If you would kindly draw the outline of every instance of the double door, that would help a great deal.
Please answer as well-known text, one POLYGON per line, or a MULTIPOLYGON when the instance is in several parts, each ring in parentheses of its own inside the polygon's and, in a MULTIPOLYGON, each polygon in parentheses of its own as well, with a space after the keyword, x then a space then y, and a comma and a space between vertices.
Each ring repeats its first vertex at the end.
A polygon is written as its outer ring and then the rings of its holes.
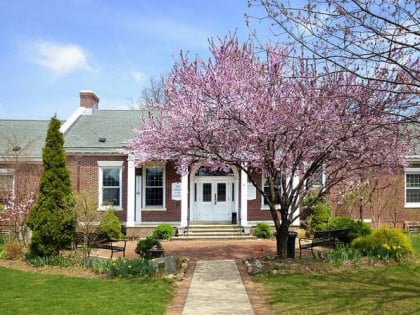
POLYGON ((215 221, 227 221, 231 220, 232 211, 234 211, 235 203, 235 187, 234 180, 230 179, 204 179, 200 178, 194 185, 194 190, 195 208, 192 214, 192 221, 206 221, 210 222, 215 221))

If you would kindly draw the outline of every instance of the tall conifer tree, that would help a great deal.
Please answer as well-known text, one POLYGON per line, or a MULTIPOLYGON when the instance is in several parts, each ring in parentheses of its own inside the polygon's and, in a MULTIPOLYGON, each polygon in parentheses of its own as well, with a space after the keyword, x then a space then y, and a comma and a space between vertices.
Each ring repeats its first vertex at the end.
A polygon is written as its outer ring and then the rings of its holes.
POLYGON ((28 219, 28 225, 32 231, 32 237, 30 245, 30 252, 34 255, 43 256, 58 255, 59 251, 71 243, 73 238, 76 226, 76 222, 73 209, 75 204, 71 184, 70 173, 66 161, 66 155, 63 148, 64 140, 63 134, 60 131, 61 122, 54 116, 50 122, 47 134, 45 147, 43 148, 42 157, 44 170, 40 180, 39 192, 36 204, 32 210, 28 219))

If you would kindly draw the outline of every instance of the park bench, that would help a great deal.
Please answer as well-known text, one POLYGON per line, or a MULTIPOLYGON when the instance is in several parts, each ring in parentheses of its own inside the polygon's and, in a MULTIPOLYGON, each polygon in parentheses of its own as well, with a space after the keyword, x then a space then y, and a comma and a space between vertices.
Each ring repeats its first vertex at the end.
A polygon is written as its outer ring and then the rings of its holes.
POLYGON ((348 236, 350 229, 336 229, 334 230, 316 231, 313 236, 314 237, 299 238, 300 259, 302 256, 302 250, 311 250, 312 255, 314 255, 313 247, 317 247, 332 246, 335 248, 340 244, 344 244, 349 243, 350 240, 348 236))
POLYGON ((420 221, 406 221, 404 222, 405 230, 410 234, 414 232, 416 233, 420 232, 420 221))
POLYGON ((114 252, 122 252, 125 258, 126 243, 126 239, 113 239, 109 238, 106 234, 88 233, 88 234, 78 232, 76 236, 76 248, 81 246, 85 246, 88 248, 88 252, 90 255, 90 249, 92 248, 110 250, 111 254, 110 258, 112 259, 114 252))

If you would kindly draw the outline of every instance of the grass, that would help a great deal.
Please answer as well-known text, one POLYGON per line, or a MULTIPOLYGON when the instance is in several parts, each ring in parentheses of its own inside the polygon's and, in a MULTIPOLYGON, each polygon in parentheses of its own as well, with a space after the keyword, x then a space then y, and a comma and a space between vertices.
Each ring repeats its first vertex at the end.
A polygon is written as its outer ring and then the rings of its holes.
POLYGON ((0 292, 0 309, 2 315, 11 314, 105 314, 164 314, 167 305, 172 299, 174 286, 172 281, 161 279, 144 280, 134 279, 127 280, 123 279, 112 280, 106 279, 89 279, 31 273, 0 267, 0 277, 1 281, 0 292))
POLYGON ((416 260, 395 265, 362 269, 352 269, 329 273, 307 274, 290 274, 278 276, 260 276, 256 278, 263 286, 269 296, 269 300, 276 314, 380 314, 420 314, 420 235, 412 236, 413 246, 416 251, 416 260))

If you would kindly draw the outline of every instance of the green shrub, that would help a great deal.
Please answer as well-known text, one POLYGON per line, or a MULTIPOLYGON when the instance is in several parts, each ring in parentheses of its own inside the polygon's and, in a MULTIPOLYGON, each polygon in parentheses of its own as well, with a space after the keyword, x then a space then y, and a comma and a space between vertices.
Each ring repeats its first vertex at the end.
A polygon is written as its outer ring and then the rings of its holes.
POLYGON ((121 225, 118 218, 112 209, 110 209, 105 212, 101 219, 99 224, 97 228, 97 232, 100 234, 106 234, 109 238, 114 239, 120 239, 124 236, 123 235, 121 231, 121 225))
POLYGON ((152 234, 152 237, 156 239, 161 240, 169 239, 174 236, 174 230, 171 224, 165 223, 158 225, 152 234))
POLYGON ((148 236, 147 238, 138 242, 136 247, 135 252, 140 255, 140 257, 148 259, 150 258, 148 251, 154 248, 158 249, 162 249, 162 247, 160 241, 156 239, 152 236, 148 236))
POLYGON ((272 237, 273 233, 272 234, 272 229, 267 223, 263 222, 259 222, 256 226, 254 231, 254 235, 258 238, 262 238, 267 239, 271 237, 272 237))
POLYGON ((352 246, 361 250, 364 255, 374 256, 382 260, 392 259, 399 260, 409 255, 414 253, 410 238, 401 231, 401 230, 385 228, 381 228, 373 231, 370 235, 359 237, 352 241, 352 246))
POLYGON ((331 208, 328 201, 323 198, 319 199, 316 194, 312 194, 305 197, 303 201, 303 206, 304 216, 306 217, 307 231, 309 234, 313 234, 314 231, 318 231, 323 229, 328 223, 330 219, 331 215, 330 216, 331 208))
POLYGON ((355 221, 350 218, 346 217, 332 217, 327 225, 322 225, 320 230, 339 229, 349 229, 348 235, 343 235, 343 239, 339 239, 345 243, 350 243, 354 239, 360 236, 365 236, 370 234, 372 230, 369 225, 361 221, 355 221))

